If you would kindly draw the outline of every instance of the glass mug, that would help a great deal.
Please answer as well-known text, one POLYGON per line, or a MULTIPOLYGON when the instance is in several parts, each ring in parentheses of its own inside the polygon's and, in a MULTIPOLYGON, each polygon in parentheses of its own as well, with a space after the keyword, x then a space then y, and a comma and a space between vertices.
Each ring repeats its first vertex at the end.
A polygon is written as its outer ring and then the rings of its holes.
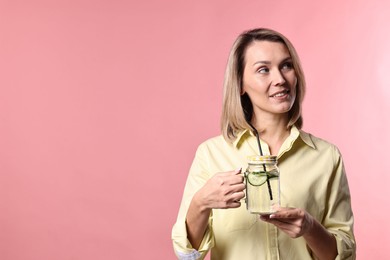
POLYGON ((248 167, 244 173, 246 189, 246 196, 245 200, 248 212, 255 214, 267 215, 275 212, 276 208, 280 206, 280 181, 279 177, 280 173, 277 164, 277 157, 268 155, 264 156, 259 156, 258 155, 249 157, 248 167))

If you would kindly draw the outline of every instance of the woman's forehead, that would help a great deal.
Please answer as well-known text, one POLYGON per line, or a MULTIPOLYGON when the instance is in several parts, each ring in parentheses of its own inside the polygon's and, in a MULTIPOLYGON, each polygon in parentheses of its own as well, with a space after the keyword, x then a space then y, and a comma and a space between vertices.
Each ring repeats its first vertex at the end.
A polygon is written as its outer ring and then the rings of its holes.
POLYGON ((245 52, 245 60, 250 63, 271 63, 275 62, 282 61, 291 57, 291 56, 285 44, 279 42, 265 41, 255 41, 250 44, 247 48, 245 52))

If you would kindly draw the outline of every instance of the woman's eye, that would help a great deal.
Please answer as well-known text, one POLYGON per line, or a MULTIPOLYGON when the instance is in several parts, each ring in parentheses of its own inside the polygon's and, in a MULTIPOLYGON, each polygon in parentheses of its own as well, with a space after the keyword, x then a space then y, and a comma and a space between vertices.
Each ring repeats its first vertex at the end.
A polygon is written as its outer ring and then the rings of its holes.
POLYGON ((264 67, 260 68, 257 70, 257 72, 262 73, 268 73, 269 71, 269 69, 264 67))
POLYGON ((293 66, 291 62, 287 62, 283 64, 282 67, 283 70, 289 70, 293 68, 293 66))

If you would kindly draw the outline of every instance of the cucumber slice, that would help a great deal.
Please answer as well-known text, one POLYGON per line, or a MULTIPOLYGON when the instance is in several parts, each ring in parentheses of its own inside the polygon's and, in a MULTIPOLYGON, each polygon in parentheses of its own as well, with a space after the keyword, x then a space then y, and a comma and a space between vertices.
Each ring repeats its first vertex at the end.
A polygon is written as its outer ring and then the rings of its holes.
POLYGON ((253 186, 260 186, 266 182, 267 180, 267 173, 265 172, 250 172, 249 174, 248 172, 247 178, 248 182, 253 186))

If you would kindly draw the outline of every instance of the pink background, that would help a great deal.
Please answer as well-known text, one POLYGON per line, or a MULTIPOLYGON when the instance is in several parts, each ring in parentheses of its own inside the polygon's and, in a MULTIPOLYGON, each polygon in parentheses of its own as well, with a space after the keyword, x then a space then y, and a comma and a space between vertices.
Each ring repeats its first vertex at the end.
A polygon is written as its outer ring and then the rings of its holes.
POLYGON ((304 129, 337 144, 344 156, 352 194, 359 259, 389 259, 389 189, 390 105, 390 50, 390 5, 388 1, 370 1, 354 0, 317 2, 308 0, 292 1, 135 1, 85 0, 56 1, 0 0, 0 260, 139 259, 174 259, 170 236, 171 229, 176 217, 186 176, 197 145, 207 138, 218 134, 223 75, 230 46, 237 35, 245 29, 262 26, 279 30, 291 39, 300 54, 309 84, 304 106, 304 129))

